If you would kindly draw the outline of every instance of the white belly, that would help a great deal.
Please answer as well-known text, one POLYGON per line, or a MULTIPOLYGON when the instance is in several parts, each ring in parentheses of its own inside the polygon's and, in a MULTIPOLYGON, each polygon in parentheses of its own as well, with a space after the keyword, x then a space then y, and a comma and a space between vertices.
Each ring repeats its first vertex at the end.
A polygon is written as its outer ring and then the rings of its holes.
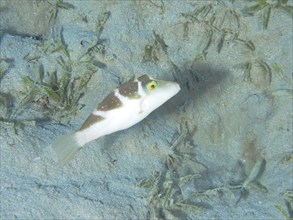
POLYGON ((82 146, 91 141, 103 136, 122 130, 126 129, 130 127, 144 119, 149 113, 149 112, 142 110, 142 102, 144 106, 147 103, 143 103, 141 99, 131 99, 125 103, 119 108, 104 112, 101 116, 105 118, 104 119, 81 131, 76 132, 76 138, 78 143, 82 146))

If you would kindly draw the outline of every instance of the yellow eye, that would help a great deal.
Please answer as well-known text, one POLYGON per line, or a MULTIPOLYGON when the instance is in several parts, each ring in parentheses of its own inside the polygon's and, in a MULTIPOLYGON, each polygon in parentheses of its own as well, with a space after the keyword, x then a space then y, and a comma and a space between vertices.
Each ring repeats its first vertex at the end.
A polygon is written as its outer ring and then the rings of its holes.
POLYGON ((157 82, 156 81, 152 81, 147 84, 147 89, 150 91, 154 90, 157 86, 157 82))

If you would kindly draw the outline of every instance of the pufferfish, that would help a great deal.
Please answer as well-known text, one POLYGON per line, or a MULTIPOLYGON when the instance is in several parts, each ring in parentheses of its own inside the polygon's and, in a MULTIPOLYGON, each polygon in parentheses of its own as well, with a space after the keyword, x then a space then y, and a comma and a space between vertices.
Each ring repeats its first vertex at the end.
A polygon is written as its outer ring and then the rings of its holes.
POLYGON ((52 144, 52 146, 58 156, 59 162, 63 165, 70 161, 81 148, 86 144, 100 137, 111 134, 118 131, 126 129, 136 124, 145 118, 152 112, 180 91, 180 87, 178 83, 174 82, 154 79, 147 75, 143 75, 132 81, 127 82, 123 84, 110 93, 96 108, 77 131, 67 134, 56 139, 52 144))

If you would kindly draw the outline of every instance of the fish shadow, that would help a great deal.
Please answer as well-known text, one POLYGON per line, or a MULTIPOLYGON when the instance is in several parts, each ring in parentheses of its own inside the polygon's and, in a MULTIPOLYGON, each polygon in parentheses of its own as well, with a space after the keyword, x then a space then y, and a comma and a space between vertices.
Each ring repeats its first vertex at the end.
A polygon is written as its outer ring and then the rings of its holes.
POLYGON ((176 69, 173 74, 174 79, 180 84, 181 89, 179 93, 165 104, 162 109, 165 113, 171 113, 175 111, 181 110, 186 111, 186 108, 190 105, 200 101, 200 99, 204 98, 206 93, 216 89, 221 85, 223 85, 226 80, 230 74, 227 69, 217 67, 217 69, 210 64, 206 63, 195 63, 197 64, 186 68, 186 67, 182 70, 176 69))

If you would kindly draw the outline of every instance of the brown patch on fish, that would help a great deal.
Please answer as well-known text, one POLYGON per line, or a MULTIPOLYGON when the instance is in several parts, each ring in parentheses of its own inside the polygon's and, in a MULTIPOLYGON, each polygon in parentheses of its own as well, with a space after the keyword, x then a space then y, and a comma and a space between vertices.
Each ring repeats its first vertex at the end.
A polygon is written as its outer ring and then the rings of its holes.
POLYGON ((145 74, 145 75, 140 76, 137 80, 140 81, 143 87, 144 88, 149 82, 153 81, 149 76, 145 74))
POLYGON ((97 110, 100 111, 106 111, 121 107, 122 106, 122 102, 120 100, 115 94, 116 93, 112 92, 97 106, 97 110))
POLYGON ((79 131, 81 131, 90 127, 94 124, 100 121, 104 120, 105 119, 101 116, 96 115, 92 114, 85 120, 85 121, 80 128, 79 131))
POLYGON ((124 96, 129 98, 136 99, 140 98, 140 95, 138 93, 138 82, 132 81, 133 82, 128 82, 121 85, 118 89, 120 94, 124 96))

